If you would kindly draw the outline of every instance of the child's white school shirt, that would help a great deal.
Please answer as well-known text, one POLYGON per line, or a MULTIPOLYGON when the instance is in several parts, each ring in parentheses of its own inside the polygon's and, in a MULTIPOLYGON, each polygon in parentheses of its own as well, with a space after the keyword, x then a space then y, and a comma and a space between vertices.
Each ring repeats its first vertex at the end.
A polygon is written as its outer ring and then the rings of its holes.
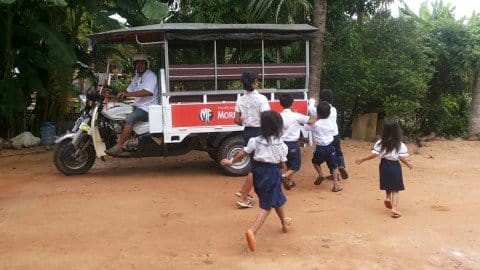
POLYGON ((333 125, 331 121, 327 119, 318 119, 315 123, 310 125, 306 125, 306 129, 312 131, 313 137, 313 141, 314 141, 316 145, 323 146, 329 145, 333 142, 334 138, 333 139, 335 129, 335 125, 333 125))
POLYGON ((375 144, 373 148, 372 153, 377 154, 379 158, 384 158, 388 160, 397 161, 400 157, 404 157, 409 156, 408 149, 406 145, 402 142, 398 151, 394 150, 388 153, 384 152, 386 151, 381 151, 381 140, 378 140, 375 144))
POLYGON ((280 138, 270 137, 270 143, 264 137, 259 136, 255 137, 249 139, 248 145, 244 147, 244 151, 249 154, 255 152, 254 156, 254 160, 262 162, 276 164, 287 161, 288 147, 280 138))
POLYGON ((302 124, 307 124, 309 117, 300 113, 294 112, 290 109, 285 109, 280 113, 283 120, 283 127, 281 139, 285 142, 293 142, 299 140, 300 133, 300 129, 302 124))
POLYGON ((245 91, 243 95, 237 100, 235 108, 236 113, 240 112, 243 120, 243 126, 250 127, 260 127, 260 114, 261 112, 270 110, 270 106, 267 98, 263 95, 258 93, 255 89, 254 91, 245 91))
POLYGON ((331 121, 334 127, 334 136, 339 135, 339 133, 337 121, 337 111, 335 107, 333 107, 330 103, 330 114, 328 118, 329 121, 331 121))
MULTIPOLYGON (((337 111, 335 107, 333 107, 330 103, 330 114, 328 118, 329 121, 331 121, 335 128, 334 132, 334 136, 339 135, 339 132, 337 122, 337 111)), ((308 110, 310 115, 317 115, 316 108, 314 101, 312 103, 309 99, 308 108, 308 110)))

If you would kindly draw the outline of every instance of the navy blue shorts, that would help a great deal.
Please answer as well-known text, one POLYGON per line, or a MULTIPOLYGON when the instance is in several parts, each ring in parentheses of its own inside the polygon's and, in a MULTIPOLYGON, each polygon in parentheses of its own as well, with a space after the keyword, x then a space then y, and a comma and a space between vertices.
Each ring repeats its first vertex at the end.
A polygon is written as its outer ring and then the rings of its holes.
POLYGON ((148 121, 148 112, 136 107, 134 107, 132 112, 126 116, 126 123, 131 124, 129 125, 134 126, 137 122, 141 121, 145 122, 148 121))
POLYGON ((275 164, 267 163, 256 161, 253 166, 253 184, 255 193, 258 195, 260 208, 266 210, 283 206, 286 202, 286 198, 283 193, 281 187, 282 183, 281 176, 281 170, 279 164, 275 164))
POLYGON ((286 164, 288 169, 290 170, 297 171, 300 169, 301 165, 301 153, 299 144, 298 140, 293 142, 284 142, 288 147, 287 161, 286 164))
POLYGON ((243 133, 244 143, 245 147, 247 145, 250 138, 256 137, 260 135, 260 127, 245 127, 243 133))
POLYGON ((339 135, 335 135, 334 138, 333 144, 335 148, 335 152, 337 157, 338 166, 340 167, 344 167, 345 169, 345 163, 343 153, 341 149, 341 144, 339 135))
POLYGON ((313 155, 312 162, 313 164, 318 165, 323 164, 321 163, 326 162, 330 172, 332 172, 338 168, 338 163, 337 158, 335 152, 335 147, 332 145, 334 144, 330 144, 326 146, 321 146, 317 145, 315 151, 313 155))

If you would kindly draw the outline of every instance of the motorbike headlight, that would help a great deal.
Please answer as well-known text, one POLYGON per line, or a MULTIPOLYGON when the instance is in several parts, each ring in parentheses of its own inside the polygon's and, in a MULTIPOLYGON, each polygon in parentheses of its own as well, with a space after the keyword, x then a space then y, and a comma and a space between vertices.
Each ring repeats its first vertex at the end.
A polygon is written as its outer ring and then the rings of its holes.
POLYGON ((90 130, 90 126, 86 123, 82 123, 80 126, 80 129, 83 131, 88 132, 90 130))

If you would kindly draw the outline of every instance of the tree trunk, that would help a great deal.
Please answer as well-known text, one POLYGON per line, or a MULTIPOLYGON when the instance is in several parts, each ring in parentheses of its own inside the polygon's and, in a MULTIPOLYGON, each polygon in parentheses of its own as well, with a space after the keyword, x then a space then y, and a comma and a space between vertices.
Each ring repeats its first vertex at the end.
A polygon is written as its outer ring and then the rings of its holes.
POLYGON ((324 38, 326 17, 327 9, 327 0, 315 0, 313 6, 313 17, 312 19, 313 25, 319 29, 317 34, 311 43, 310 64, 310 73, 308 94, 310 98, 312 98, 318 101, 319 97, 321 77, 321 73, 323 61, 323 42, 324 38))
POLYGON ((472 96, 471 109, 469 120, 469 136, 473 136, 478 135, 480 134, 480 70, 476 72, 475 80, 472 92, 472 96))

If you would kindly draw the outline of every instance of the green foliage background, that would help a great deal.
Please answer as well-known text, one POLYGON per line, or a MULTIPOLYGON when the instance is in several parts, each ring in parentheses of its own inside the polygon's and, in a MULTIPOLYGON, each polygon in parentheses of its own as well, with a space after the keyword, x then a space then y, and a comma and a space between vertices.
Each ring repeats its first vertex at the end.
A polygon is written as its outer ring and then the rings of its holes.
MULTIPOLYGON (((408 135, 416 136, 432 132, 449 137, 466 135, 468 131, 472 94, 479 86, 475 86, 475 80, 480 74, 480 17, 476 13, 469 19, 456 20, 452 7, 439 1, 430 7, 423 5, 418 15, 405 7, 399 18, 392 18, 387 7, 392 1, 369 0, 357 1, 328 1, 321 88, 331 88, 335 94, 334 104, 339 111, 341 135, 349 135, 349 126, 354 116, 361 113, 376 112, 382 117, 399 119, 408 135)), ((179 5, 173 1, 141 0, 0 0, 0 113, 0 137, 12 137, 25 129, 25 109, 30 102, 30 95, 34 90, 39 94, 34 132, 38 135, 38 128, 43 121, 62 122, 67 111, 67 99, 76 95, 78 91, 72 84, 72 80, 92 76, 94 68, 99 71, 104 67, 95 59, 115 58, 125 68, 131 68, 128 56, 134 48, 126 46, 106 47, 101 52, 89 49, 90 45, 86 36, 90 33, 125 27, 107 16, 117 13, 127 19, 128 25, 133 26, 163 22, 248 23, 311 23, 313 0, 256 0, 244 1, 222 0, 182 0, 179 5)), ((222 52, 222 61, 239 63, 252 61, 257 55, 227 49, 222 52)), ((282 51, 282 59, 292 61, 303 55, 303 45, 293 44, 282 51)), ((198 53, 184 53, 174 56, 177 62, 197 63, 198 53)), ((267 52, 267 58, 274 55, 267 52)))

